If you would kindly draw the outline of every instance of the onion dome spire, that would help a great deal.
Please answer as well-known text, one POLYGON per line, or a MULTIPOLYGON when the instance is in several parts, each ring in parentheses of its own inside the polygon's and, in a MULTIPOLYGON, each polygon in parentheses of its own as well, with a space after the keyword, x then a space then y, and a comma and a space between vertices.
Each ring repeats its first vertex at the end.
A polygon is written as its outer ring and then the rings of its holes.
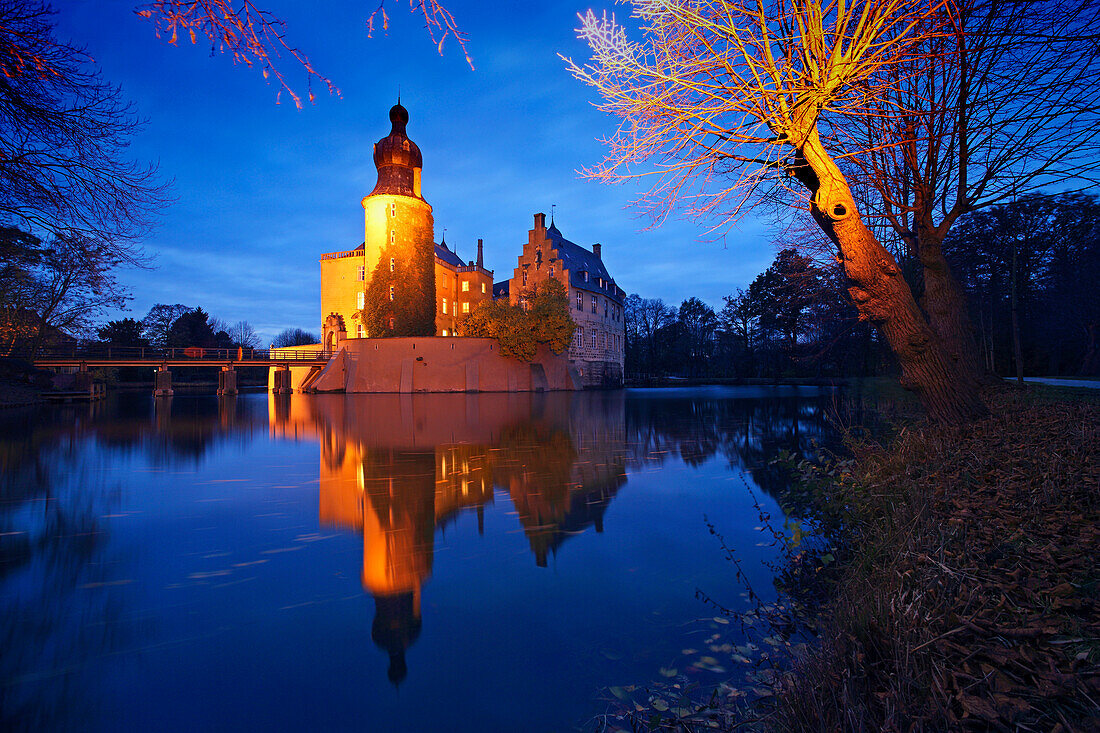
POLYGON ((394 194, 421 198, 418 183, 419 171, 422 167, 422 156, 419 147, 407 137, 406 128, 409 118, 409 112, 399 102, 390 109, 391 132, 375 144, 373 157, 378 173, 378 180, 371 194, 394 194))

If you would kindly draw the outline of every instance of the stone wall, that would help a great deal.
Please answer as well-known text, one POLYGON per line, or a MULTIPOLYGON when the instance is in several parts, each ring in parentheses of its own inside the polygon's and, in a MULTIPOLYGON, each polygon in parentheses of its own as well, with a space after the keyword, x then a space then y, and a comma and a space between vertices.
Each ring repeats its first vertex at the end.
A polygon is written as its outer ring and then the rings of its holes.
MULTIPOLYGON (((315 384, 318 391, 345 391, 350 393, 483 392, 518 392, 580 389, 581 380, 564 355, 556 355, 542 345, 535 359, 530 363, 499 355, 496 339, 480 338, 406 337, 382 339, 348 339, 341 344, 344 356, 337 356, 315 384)), ((308 367, 291 367, 292 386, 297 392, 311 371, 308 367)))

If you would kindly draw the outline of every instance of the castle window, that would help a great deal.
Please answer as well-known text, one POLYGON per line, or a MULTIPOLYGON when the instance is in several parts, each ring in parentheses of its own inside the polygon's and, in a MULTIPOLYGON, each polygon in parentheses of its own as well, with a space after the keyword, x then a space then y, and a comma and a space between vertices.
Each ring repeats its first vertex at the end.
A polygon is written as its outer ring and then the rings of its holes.
POLYGON ((390 261, 390 272, 394 272, 395 270, 395 258, 391 256, 390 261))
POLYGON ((551 265, 548 270, 548 277, 553 278, 554 276, 554 267, 551 265))
POLYGON ((365 281, 365 266, 361 265, 357 267, 357 281, 365 281))
POLYGON ((448 308, 447 299, 443 297, 442 302, 442 311, 443 315, 448 313, 448 308))
POLYGON ((395 287, 391 284, 389 291, 389 298, 392 302, 395 298, 395 287))
POLYGON ((395 242, 395 230, 390 230, 390 235, 389 240, 390 238, 390 244, 394 244, 395 242))
POLYGON ((388 321, 389 329, 391 330, 395 329, 395 318, 391 316, 388 321))
POLYGON ((590 347, 595 348, 597 344, 597 335, 595 331, 590 333, 590 341, 589 343, 590 347))
POLYGON ((604 306, 604 317, 607 317, 609 312, 609 306, 607 301, 605 299, 604 306))
POLYGON ((447 337, 449 335, 447 329, 443 329, 442 331, 442 335, 443 337, 447 337))
POLYGON ((363 309, 365 305, 365 293, 361 291, 357 293, 357 309, 363 309))
POLYGON ((483 294, 486 293, 486 283, 482 282, 481 285, 481 291, 483 294))
POLYGON ((583 311, 583 293, 579 291, 576 294, 576 309, 579 311, 583 311))
POLYGON ((390 215, 392 216, 396 216, 396 204, 395 202, 391 202, 390 207, 390 215))
POLYGON ((524 287, 526 287, 528 283, 528 277, 527 272, 525 269, 522 274, 522 283, 524 287))
POLYGON ((593 314, 597 312, 598 299, 596 295, 591 296, 590 309, 593 314))
POLYGON ((574 348, 580 348, 583 344, 583 329, 579 328, 575 329, 572 346, 574 348))
POLYGON ((469 302, 463 302, 462 305, 462 312, 465 313, 469 313, 469 302))
POLYGON ((358 324, 357 327, 357 337, 359 338, 363 338, 364 336, 364 328, 362 324, 358 324))
POLYGON ((463 281, 462 284, 461 290, 464 292, 468 292, 469 290, 470 283, 467 281, 463 281))

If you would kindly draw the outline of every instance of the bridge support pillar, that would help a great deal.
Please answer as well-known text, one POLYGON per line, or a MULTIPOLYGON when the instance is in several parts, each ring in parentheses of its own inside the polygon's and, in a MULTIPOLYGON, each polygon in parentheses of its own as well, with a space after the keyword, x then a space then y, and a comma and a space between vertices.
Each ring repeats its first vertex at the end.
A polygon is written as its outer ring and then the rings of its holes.
POLYGON ((293 390, 291 384, 291 372, 288 367, 279 365, 274 372, 273 394, 291 394, 293 390))
POLYGON ((155 374, 154 397, 172 396, 173 394, 171 373, 167 367, 163 365, 158 368, 155 374))
POLYGON ((223 367, 219 373, 218 395, 235 395, 238 393, 237 382, 237 374, 233 367, 223 367))

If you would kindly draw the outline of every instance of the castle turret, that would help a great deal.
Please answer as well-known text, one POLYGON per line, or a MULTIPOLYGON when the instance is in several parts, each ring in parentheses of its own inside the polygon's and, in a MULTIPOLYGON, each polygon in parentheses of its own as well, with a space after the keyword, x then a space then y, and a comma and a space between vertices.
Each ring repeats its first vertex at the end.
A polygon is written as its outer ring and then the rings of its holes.
POLYGON ((407 137, 406 128, 409 118, 408 111, 399 103, 390 109, 391 133, 375 143, 373 159, 378 171, 377 184, 370 194, 393 194, 421 198, 420 180, 422 165, 422 155, 418 146, 407 137))

